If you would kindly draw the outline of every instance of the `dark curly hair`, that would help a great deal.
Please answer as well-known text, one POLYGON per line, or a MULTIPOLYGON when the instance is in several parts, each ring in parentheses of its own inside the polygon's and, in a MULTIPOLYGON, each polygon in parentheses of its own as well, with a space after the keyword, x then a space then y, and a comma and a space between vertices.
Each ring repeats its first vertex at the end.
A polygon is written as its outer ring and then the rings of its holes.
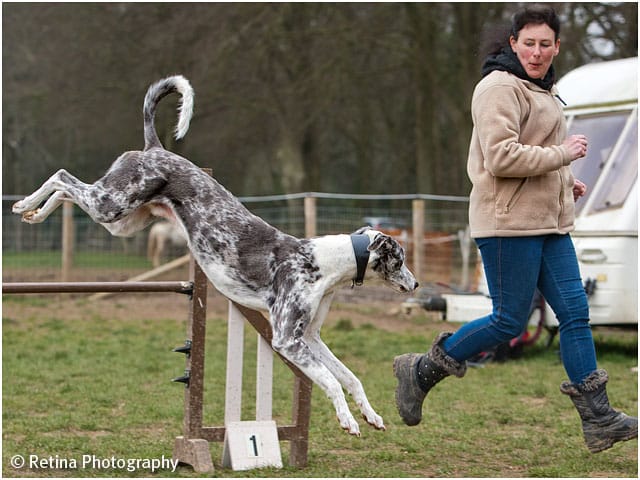
POLYGON ((509 38, 512 36, 517 39, 520 31, 525 26, 529 24, 546 24, 555 32, 555 40, 559 39, 560 31, 560 20, 554 9, 548 6, 539 4, 532 4, 524 7, 515 13, 512 17, 511 26, 504 25, 488 27, 483 34, 481 44, 480 53, 482 58, 499 53, 503 48, 509 46, 509 38))
POLYGON ((538 25, 545 24, 549 26, 555 33, 555 40, 559 39, 560 29, 560 20, 553 8, 543 5, 535 5, 526 6, 522 9, 513 15, 510 34, 517 40, 520 30, 528 24, 534 24, 538 25))

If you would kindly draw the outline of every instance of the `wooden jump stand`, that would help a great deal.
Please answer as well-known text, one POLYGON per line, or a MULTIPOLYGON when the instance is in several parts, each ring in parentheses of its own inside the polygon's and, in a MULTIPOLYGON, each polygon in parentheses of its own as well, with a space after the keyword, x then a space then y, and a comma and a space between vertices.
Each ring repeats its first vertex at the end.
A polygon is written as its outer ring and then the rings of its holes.
MULTIPOLYGON (((206 318, 207 278, 194 260, 190 261, 190 278, 193 283, 187 326, 187 340, 184 347, 180 347, 174 350, 186 353, 185 376, 173 380, 185 383, 183 435, 176 437, 173 452, 173 459, 192 466, 196 472, 208 472, 214 470, 208 442, 224 442, 226 428, 222 426, 203 426, 203 401, 206 318)), ((289 462, 291 466, 301 468, 307 466, 308 437, 312 383, 303 373, 285 359, 281 357, 295 375, 293 391, 292 425, 277 426, 279 441, 290 441, 289 462)), ((269 322, 261 313, 230 302, 230 315, 238 311, 255 329, 269 347, 271 343, 272 333, 269 322)), ((230 397, 228 383, 225 410, 225 422, 239 420, 240 404, 230 397)), ((257 409, 257 417, 271 417, 270 405, 267 412, 257 409)), ((229 372, 230 364, 227 363, 227 382, 229 382, 229 372)))
MULTIPOLYGON (((114 282, 52 282, 2 283, 2 294, 96 293, 105 294, 136 292, 156 293, 171 292, 190 295, 186 345, 173 350, 186 354, 186 366, 184 376, 173 380, 185 383, 183 435, 176 437, 174 444, 173 458, 179 462, 191 465, 196 472, 208 472, 214 470, 208 442, 224 442, 226 430, 225 426, 203 427, 203 395, 206 323, 207 277, 192 258, 190 264, 190 281, 166 281, 162 282, 138 281, 114 282)), ((301 468, 307 466, 308 436, 312 383, 304 374, 283 358, 295 376, 293 399, 292 425, 277 426, 278 441, 290 441, 290 466, 301 468)), ((272 335, 270 324, 261 313, 232 303, 229 312, 238 312, 250 322, 264 340, 258 343, 261 347, 270 349, 272 335)), ((240 402, 234 402, 227 391, 225 410, 225 423, 240 420, 240 402)), ((263 420, 271 416, 270 402, 268 408, 258 405, 257 414, 263 420)), ((229 369, 233 362, 227 362, 227 382, 229 382, 229 369)), ((268 381, 273 377, 267 373, 268 381)))

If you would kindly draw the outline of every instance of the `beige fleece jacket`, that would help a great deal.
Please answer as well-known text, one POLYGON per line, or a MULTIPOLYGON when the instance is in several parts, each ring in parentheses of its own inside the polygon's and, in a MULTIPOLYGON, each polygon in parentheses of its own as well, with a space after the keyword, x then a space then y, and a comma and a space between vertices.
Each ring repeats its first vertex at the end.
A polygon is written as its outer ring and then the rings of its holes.
POLYGON ((550 92, 507 72, 493 71, 476 85, 472 99, 473 129, 467 167, 469 177, 473 185, 470 197, 469 219, 472 238, 499 236, 529 236, 553 233, 567 233, 573 230, 574 221, 573 176, 569 167, 570 162, 569 151, 562 143, 566 138, 566 123, 559 100, 554 97, 555 87, 550 92))

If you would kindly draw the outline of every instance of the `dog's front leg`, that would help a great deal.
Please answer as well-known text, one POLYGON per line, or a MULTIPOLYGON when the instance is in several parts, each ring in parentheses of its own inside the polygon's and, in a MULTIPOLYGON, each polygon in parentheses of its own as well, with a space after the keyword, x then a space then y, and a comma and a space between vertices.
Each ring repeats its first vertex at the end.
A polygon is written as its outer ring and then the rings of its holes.
POLYGON ((369 402, 361 382, 333 353, 326 345, 318 335, 307 339, 312 350, 321 360, 322 362, 338 380, 353 398, 367 423, 379 430, 385 430, 384 422, 381 416, 377 414, 369 402))
MULTIPOLYGON (((272 345, 273 349, 299 368, 304 374, 324 391, 333 404, 341 427, 351 435, 360 436, 359 426, 349 409, 341 385, 325 365, 319 361, 301 336, 297 337, 284 333, 278 328, 274 326, 272 345)), ((277 321, 272 324, 279 325, 277 321)))
POLYGON ((324 296, 320 303, 315 316, 311 323, 307 333, 305 339, 314 355, 325 365, 352 397, 356 403, 367 423, 380 430, 385 430, 384 422, 381 416, 377 414, 370 404, 361 382, 352 371, 339 360, 322 340, 320 336, 320 329, 329 310, 333 297, 333 293, 324 296))

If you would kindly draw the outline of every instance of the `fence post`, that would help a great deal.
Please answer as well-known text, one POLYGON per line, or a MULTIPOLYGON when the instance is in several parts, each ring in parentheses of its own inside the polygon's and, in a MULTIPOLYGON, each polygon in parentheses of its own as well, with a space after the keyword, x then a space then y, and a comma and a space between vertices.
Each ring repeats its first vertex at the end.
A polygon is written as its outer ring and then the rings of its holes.
POLYGON ((304 199, 304 206, 305 228, 305 237, 309 238, 313 237, 317 235, 317 219, 316 198, 311 196, 306 196, 304 199))
POLYGON ((61 280, 64 282, 69 281, 71 269, 73 265, 74 241, 73 205, 73 203, 65 201, 62 206, 63 207, 62 220, 62 261, 61 280))
POLYGON ((412 213, 413 235, 413 274, 420 283, 422 280, 422 268, 424 251, 425 207, 425 200, 421 199, 416 199, 412 201, 412 213))

